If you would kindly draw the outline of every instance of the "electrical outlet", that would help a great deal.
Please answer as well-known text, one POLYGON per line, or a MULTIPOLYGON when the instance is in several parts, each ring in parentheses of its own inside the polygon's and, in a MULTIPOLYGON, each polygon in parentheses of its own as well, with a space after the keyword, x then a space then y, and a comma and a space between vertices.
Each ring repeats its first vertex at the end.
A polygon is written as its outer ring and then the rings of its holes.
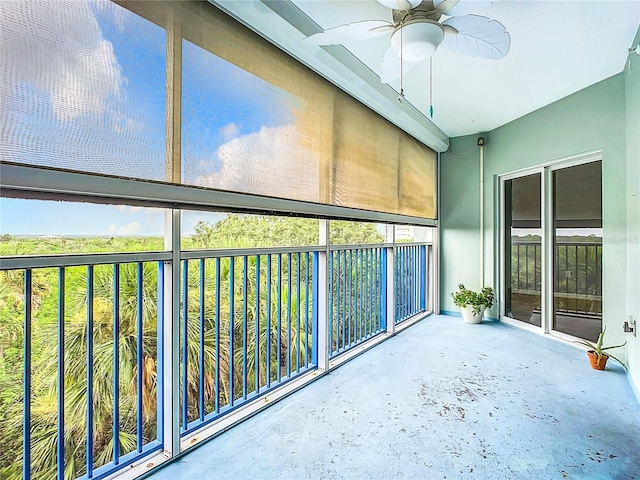
POLYGON ((628 316, 628 320, 624 322, 623 327, 625 333, 632 333, 634 337, 636 336, 637 332, 636 322, 636 318, 632 316, 628 316))

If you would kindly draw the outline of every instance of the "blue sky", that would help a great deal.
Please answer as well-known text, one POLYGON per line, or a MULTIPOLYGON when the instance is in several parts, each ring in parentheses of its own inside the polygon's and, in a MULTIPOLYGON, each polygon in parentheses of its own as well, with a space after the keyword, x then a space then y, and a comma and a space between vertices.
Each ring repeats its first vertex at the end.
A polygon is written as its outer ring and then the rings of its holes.
MULTIPOLYGON (((3 51, 14 71, 11 82, 1 90, 4 124, 21 133, 2 140, 0 152, 4 160, 164 181, 165 143, 165 30, 110 2, 93 0, 87 4, 75 3, 68 15, 53 15, 52 9, 70 9, 70 4, 62 2, 30 3, 28 21, 34 27, 9 38, 3 51), (74 40, 53 42, 56 29, 72 31, 74 40), (33 51, 37 52, 32 66, 24 62, 33 51), (37 39, 31 31, 39 31, 37 39), (65 84, 63 78, 72 80, 65 84)), ((293 122, 292 110, 296 100, 285 92, 184 40, 183 45, 183 178, 186 183, 202 184, 202 178, 218 180, 237 177, 237 172, 222 172, 234 165, 222 165, 216 153, 221 146, 236 140, 236 148, 243 149, 242 139, 293 122)), ((0 198, 0 234, 29 235, 160 235, 163 231, 163 211, 159 210, 115 206, 0 198)), ((183 231, 188 235, 199 219, 214 221, 222 216, 189 212, 184 217, 183 231)), ((14 26, 26 24, 21 18, 4 18, 14 26)))

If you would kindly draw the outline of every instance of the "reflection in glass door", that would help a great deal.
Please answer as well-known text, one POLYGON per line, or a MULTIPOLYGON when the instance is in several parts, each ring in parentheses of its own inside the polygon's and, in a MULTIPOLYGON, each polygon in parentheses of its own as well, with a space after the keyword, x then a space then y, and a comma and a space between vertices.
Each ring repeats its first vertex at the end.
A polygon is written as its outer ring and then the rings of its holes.
POLYGON ((504 181, 504 212, 505 224, 504 237, 505 311, 505 316, 541 327, 542 259, 541 240, 542 236, 541 207, 541 174, 538 173, 504 181))
POLYGON ((602 325, 602 215, 601 160, 589 163, 558 169, 553 171, 554 276, 553 329, 580 338, 596 341, 602 325))

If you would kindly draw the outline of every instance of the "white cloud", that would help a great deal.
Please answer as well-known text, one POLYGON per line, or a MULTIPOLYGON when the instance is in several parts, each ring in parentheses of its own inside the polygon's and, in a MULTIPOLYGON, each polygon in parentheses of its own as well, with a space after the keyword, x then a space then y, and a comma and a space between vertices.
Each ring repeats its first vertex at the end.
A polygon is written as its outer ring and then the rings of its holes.
POLYGON ((221 166, 220 171, 198 177, 194 184, 212 188, 317 202, 319 198, 319 154, 300 145, 301 137, 293 124, 278 127, 262 127, 259 132, 241 136, 233 139, 219 147, 216 154, 221 166))
POLYGON ((237 137, 241 129, 233 122, 226 125, 220 129, 220 133, 225 142, 228 142, 233 139, 237 137))
POLYGON ((109 225, 109 233, 114 234, 127 236, 131 236, 139 234, 142 232, 142 226, 137 222, 130 222, 130 223, 118 227, 114 224, 109 225))
POLYGON ((111 43, 103 38, 99 25, 86 0, 48 0, 0 1, 0 29, 2 36, 0 47, 5 82, 15 85, 25 81, 48 94, 57 119, 68 121, 85 114, 101 114, 104 110, 107 99, 111 96, 118 96, 123 79, 121 71, 111 43))

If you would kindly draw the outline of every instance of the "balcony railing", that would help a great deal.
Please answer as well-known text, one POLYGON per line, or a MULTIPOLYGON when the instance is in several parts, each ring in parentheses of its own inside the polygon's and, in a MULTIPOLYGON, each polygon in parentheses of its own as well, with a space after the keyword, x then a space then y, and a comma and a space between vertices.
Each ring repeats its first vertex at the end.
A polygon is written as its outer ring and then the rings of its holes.
POLYGON ((385 244, 366 246, 276 248, 23 257, 6 257, 0 260, 0 270, 23 279, 24 368, 21 473, 24 479, 79 477, 97 479, 121 473, 163 451, 169 456, 179 453, 167 443, 185 440, 257 400, 314 370, 329 368, 329 361, 383 333, 393 333, 394 325, 427 311, 428 244, 385 244), (37 326, 48 340, 43 347, 50 357, 43 371, 33 370, 34 302, 42 300, 38 289, 54 290, 56 301, 41 307, 55 312, 56 324, 37 326), (48 385, 49 389, 34 389, 35 385, 48 385))
MULTIPOLYGON (((601 315, 602 309, 602 243, 566 242, 556 243, 554 287, 557 311, 601 315)), ((541 291, 542 251, 540 243, 530 242, 512 243, 512 289, 515 294, 539 296, 541 291)))
POLYGON ((387 330, 387 316, 385 298, 383 291, 386 287, 386 263, 383 257, 385 250, 382 246, 366 248, 354 247, 331 250, 330 255, 329 283, 330 285, 328 302, 330 325, 329 333, 330 359, 360 344, 370 338, 387 330))

